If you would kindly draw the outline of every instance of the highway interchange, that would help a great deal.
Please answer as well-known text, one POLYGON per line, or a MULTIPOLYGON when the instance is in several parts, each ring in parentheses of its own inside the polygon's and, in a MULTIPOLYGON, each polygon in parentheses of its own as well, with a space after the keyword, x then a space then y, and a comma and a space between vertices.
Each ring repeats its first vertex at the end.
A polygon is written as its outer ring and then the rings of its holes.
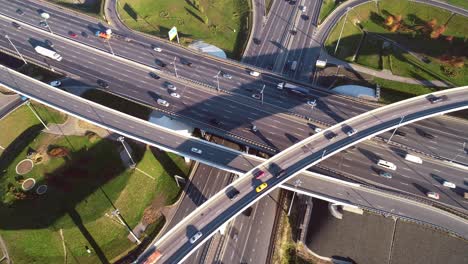
MULTIPOLYGON (((194 62, 194 69, 180 63, 181 49, 164 42, 154 42, 164 50, 161 54, 150 50, 151 45, 145 36, 134 37, 130 43, 118 38, 112 40, 113 51, 117 54, 131 59, 147 66, 129 63, 89 49, 58 37, 47 34, 43 31, 31 30, 25 26, 20 30, 14 30, 10 21, 3 18, 1 22, 2 28, 21 50, 23 55, 80 77, 86 83, 94 85, 99 78, 109 82, 111 91, 156 107, 155 98, 166 98, 171 104, 168 110, 172 113, 201 127, 226 132, 240 136, 242 140, 253 141, 267 149, 282 149, 310 135, 316 125, 328 126, 374 108, 352 100, 319 91, 313 91, 315 96, 320 98, 318 106, 313 109, 304 104, 303 99, 295 98, 280 92, 275 87, 282 79, 275 75, 263 74, 259 80, 248 75, 248 66, 241 70, 237 65, 206 58, 199 54, 183 49, 183 58, 194 62), (44 44, 44 39, 50 39, 55 44, 54 48, 64 56, 64 64, 45 60, 33 51, 33 44, 44 44), (169 64, 174 56, 178 57, 178 74, 188 79, 200 81, 211 86, 210 88, 195 85, 191 82, 174 78, 173 66, 169 64), (217 92, 214 76, 220 69, 233 75, 233 80, 220 78, 220 87, 230 93, 217 92), (167 80, 176 85, 183 100, 172 100, 163 84, 167 80), (148 74, 158 68, 153 62, 157 58, 168 64, 162 71, 160 80, 151 79, 148 74), (265 90, 265 105, 249 97, 252 93, 260 90, 264 83, 268 86, 265 90), (310 123, 300 118, 291 117, 290 112, 309 117, 318 123, 310 123), (221 121, 223 127, 217 127, 209 122, 214 118, 221 121), (249 127, 253 124, 259 127, 260 133, 252 133, 249 127), (223 113, 218 113, 213 109, 222 109, 223 113)), ((394 137, 392 141, 433 156, 451 159, 466 139, 464 123, 449 119, 434 118, 403 129, 408 131, 406 137, 394 137), (429 132, 436 137, 430 141, 420 136, 420 130, 429 132)), ((49 21, 53 32, 66 36, 69 30, 79 33, 84 31, 91 35, 87 38, 78 37, 78 41, 94 46, 104 51, 108 51, 108 46, 100 40, 92 36, 92 29, 96 29, 97 23, 88 18, 59 15, 62 10, 55 10, 49 21)), ((437 185, 437 180, 430 178, 432 172, 449 169, 454 171, 448 176, 453 182, 462 181, 463 171, 448 167, 444 163, 425 161, 424 167, 427 171, 406 167, 400 157, 399 164, 409 172, 395 174, 399 184, 390 183, 386 185, 405 191, 405 184, 411 185, 422 181, 427 185, 437 185)), ((367 180, 384 182, 382 178, 376 178, 376 173, 371 171, 375 160, 375 155, 366 162, 353 154, 339 161, 333 159, 324 162, 329 166, 353 175, 369 175, 367 180), (345 160, 351 160, 354 166, 359 159, 362 165, 344 169, 348 164, 345 160)), ((11 5, 11 9, 6 12, 10 16, 17 16, 33 25, 38 25, 38 14, 36 10, 43 7, 32 2, 29 8, 19 1, 8 1, 22 6, 26 13, 20 16, 15 13, 17 6, 11 5)), ((362 155, 379 151, 384 147, 373 144, 359 145, 358 150, 362 155)), ((14 52, 6 39, 1 39, 1 47, 14 52)), ((459 155, 457 161, 467 163, 467 155, 459 155)), ((453 198, 457 206, 466 207, 458 198, 453 198)), ((393 157, 401 156, 402 150, 397 149, 392 151, 400 154, 393 157)), ((413 188, 407 192, 415 192, 413 188)), ((391 153, 383 156, 390 157, 391 153)))

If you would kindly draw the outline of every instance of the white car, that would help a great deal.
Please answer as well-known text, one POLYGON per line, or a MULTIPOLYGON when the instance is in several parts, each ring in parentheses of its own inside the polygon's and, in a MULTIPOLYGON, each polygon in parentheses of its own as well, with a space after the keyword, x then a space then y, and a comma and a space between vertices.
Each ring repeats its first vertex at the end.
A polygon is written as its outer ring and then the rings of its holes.
POLYGON ((456 186, 453 182, 445 181, 443 182, 443 186, 450 188, 456 188, 456 186))
POLYGON ((315 127, 314 131, 317 133, 319 133, 323 130, 321 128, 317 127, 315 127))
POLYGON ((255 76, 256 77, 260 75, 260 73, 255 71, 251 71, 248 73, 252 76, 255 76))
POLYGON ((195 235, 190 238, 190 243, 193 244, 201 237, 202 237, 202 233, 201 232, 197 232, 195 235))
POLYGON ((162 52, 162 49, 158 47, 154 47, 153 50, 157 52, 162 52))
POLYGON ((180 98, 180 94, 176 93, 171 93, 170 95, 175 98, 180 98))
POLYGON ((316 106, 316 99, 312 100, 308 100, 307 103, 308 105, 312 106, 316 106))
POLYGON ((390 162, 383 160, 379 160, 377 164, 379 166, 392 170, 396 170, 396 165, 390 162))
POLYGON ((302 12, 306 12, 307 8, 306 6, 302 6, 301 9, 302 12))
POLYGON ((427 197, 432 198, 438 200, 440 197, 438 193, 434 192, 429 192, 425 195, 427 195, 427 197))
POLYGON ((157 99, 157 103, 160 105, 167 107, 169 106, 169 103, 165 100, 161 99, 157 99))
POLYGON ((194 147, 193 148, 192 146, 191 151, 198 154, 202 154, 202 150, 194 147))
POLYGON ((355 134, 356 133, 358 132, 354 129, 352 128, 351 128, 345 133, 349 136, 351 136, 355 134))
POLYGON ((61 83, 60 81, 54 81, 50 82, 50 85, 54 87, 58 87, 62 84, 61 83))

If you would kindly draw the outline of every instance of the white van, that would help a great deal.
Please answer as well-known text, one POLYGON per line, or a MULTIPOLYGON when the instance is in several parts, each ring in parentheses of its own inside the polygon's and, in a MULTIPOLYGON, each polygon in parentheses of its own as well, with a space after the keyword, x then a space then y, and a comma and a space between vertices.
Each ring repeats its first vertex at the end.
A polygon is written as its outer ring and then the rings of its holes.
POLYGON ((396 170, 396 165, 390 162, 383 160, 379 160, 377 164, 379 166, 392 170, 396 170))
POLYGON ((424 163, 423 162, 421 158, 420 157, 409 154, 406 154, 405 156, 405 160, 420 164, 424 163))
POLYGON ((456 184, 455 184, 452 182, 448 181, 444 181, 443 184, 443 186, 450 188, 456 188, 456 184))
POLYGON ((291 64, 290 69, 291 71, 295 71, 297 66, 297 61, 293 61, 291 64))

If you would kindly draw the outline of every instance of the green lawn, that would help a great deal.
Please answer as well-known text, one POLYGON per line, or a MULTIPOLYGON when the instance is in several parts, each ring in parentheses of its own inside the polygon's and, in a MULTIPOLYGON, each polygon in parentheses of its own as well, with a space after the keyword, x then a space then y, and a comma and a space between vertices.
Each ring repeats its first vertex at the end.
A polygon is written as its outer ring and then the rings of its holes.
POLYGON ((381 56, 383 41, 380 39, 367 35, 365 38, 359 51, 356 62, 360 64, 377 70, 381 70, 382 68, 381 56))
MULTIPOLYGON (((2 131, 2 135, 0 138, 0 146, 6 148, 12 142, 21 134, 24 132, 30 131, 33 127, 36 130, 44 129, 40 122, 34 115, 32 111, 25 105, 23 105, 10 114, 1 121, 0 122, 0 131, 2 131)), ((34 103, 30 105, 37 111, 37 112, 40 117, 47 123, 57 123, 59 124, 64 122, 66 118, 66 115, 55 110, 40 104, 34 103)))
POLYGON ((343 24, 344 18, 337 23, 337 24, 331 32, 325 43, 325 48, 327 49, 328 53, 337 57, 342 58, 346 60, 351 61, 356 52, 358 48, 359 42, 363 34, 359 28, 353 24, 351 20, 347 20, 343 28, 343 24), (335 55, 335 51, 341 31, 342 31, 341 37, 336 54, 335 55))
POLYGON ((468 1, 464 0, 441 0, 448 3, 452 5, 458 6, 468 10, 468 1))
POLYGON ((318 23, 321 24, 329 14, 331 14, 334 9, 339 5, 335 4, 337 3, 337 0, 323 0, 319 15, 319 19, 318 23))
POLYGON ((268 15, 270 10, 272 6, 273 0, 265 0, 266 10, 266 14, 268 15))
MULTIPOLYGON (((439 57, 449 52, 456 56, 460 56, 466 48, 465 39, 468 35, 468 18, 456 15, 452 17, 452 13, 434 7, 405 0, 398 1, 380 0, 378 11, 374 1, 354 8, 348 15, 348 21, 360 21, 363 29, 394 41, 414 52, 429 59, 431 63, 423 63, 399 48, 392 49, 387 59, 391 60, 393 72, 401 76, 410 77, 418 79, 441 80, 448 81, 457 86, 467 85, 468 81, 468 61, 465 57, 465 66, 458 68, 440 63, 439 57), (430 19, 436 19, 439 26, 447 22, 447 30, 442 34, 455 36, 452 44, 443 38, 430 39, 427 33, 422 33, 421 29, 430 19), (406 29, 393 33, 383 26, 384 19, 390 15, 401 15, 406 29), (453 74, 445 74, 445 69, 451 70, 453 74)), ((357 63, 374 68, 378 65, 389 66, 389 61, 385 61, 378 53, 373 56, 367 53, 363 60, 360 53, 357 63)), ((334 45, 337 41, 342 22, 340 21, 335 27, 326 42, 326 46, 329 51, 334 49, 334 45)), ((351 45, 360 38, 361 32, 350 33, 352 26, 346 25, 341 42, 342 44, 349 38, 351 45)), ((335 56, 348 61, 352 61, 349 53, 339 53, 335 56)), ((368 43, 364 43, 360 51, 377 50, 373 47, 367 47, 368 43)))
POLYGON ((151 0, 120 0, 118 9, 121 17, 130 28, 164 38, 168 39, 168 32, 173 26, 177 26, 181 43, 187 44, 195 40, 202 40, 206 42, 217 46, 225 51, 228 57, 237 59, 240 58, 249 35, 251 14, 250 7, 250 0, 161 0, 157 1, 151 0))
POLYGON ((100 15, 99 14, 101 10, 101 4, 102 0, 85 1, 67 0, 46 0, 48 1, 69 8, 94 16, 100 15))
POLYGON ((68 263, 99 263, 104 259, 110 260, 131 248, 133 244, 128 241, 126 229, 108 216, 115 206, 129 225, 134 228, 143 216, 143 211, 157 198, 161 206, 173 203, 180 192, 172 176, 176 174, 185 177, 189 170, 182 157, 162 152, 154 152, 132 143, 133 157, 137 163, 137 167, 146 173, 124 169, 118 153, 119 143, 103 139, 91 142, 85 137, 72 136, 56 138, 43 133, 36 137, 28 138, 26 147, 11 161, 5 164, 3 156, 0 162, 0 168, 3 174, 0 178, 0 215, 7 216, 0 218, 0 233, 7 244, 10 256, 15 263, 64 263, 64 253, 59 232, 62 228, 68 256, 68 263), (37 184, 47 184, 49 188, 47 194, 40 196, 30 194, 24 199, 19 200, 11 195, 10 188, 19 188, 14 169, 18 161, 24 158, 28 148, 37 149, 46 142, 51 145, 67 147, 72 153, 66 158, 55 158, 36 165, 33 170, 23 177, 27 178, 32 177, 36 179, 37 184), (85 245, 92 249, 92 254, 88 255, 85 250, 85 245))
POLYGON ((428 87, 421 85, 402 83, 383 79, 375 78, 374 83, 380 84, 381 90, 381 102, 388 104, 396 102, 413 97, 420 95, 430 93, 438 90, 432 87, 428 87))

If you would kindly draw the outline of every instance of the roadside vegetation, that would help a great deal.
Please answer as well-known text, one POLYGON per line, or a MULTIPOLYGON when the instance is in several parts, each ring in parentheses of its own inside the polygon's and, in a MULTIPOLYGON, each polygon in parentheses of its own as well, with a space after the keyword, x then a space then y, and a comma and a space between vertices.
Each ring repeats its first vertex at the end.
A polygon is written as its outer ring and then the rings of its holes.
POLYGON ((468 1, 464 0, 441 0, 455 6, 461 7, 468 10, 468 1))
MULTIPOLYGON (((137 165, 135 170, 130 170, 122 163, 119 153, 122 149, 121 143, 100 137, 90 131, 84 136, 64 136, 47 134, 38 129, 39 124, 29 116, 29 109, 20 108, 9 116, 0 121, 0 129, 8 127, 13 131, 2 143, 10 142, 0 156, 0 215, 5 216, 0 218, 0 234, 5 241, 11 260, 16 263, 101 263, 112 262, 123 253, 133 248, 136 245, 128 240, 128 232, 111 212, 119 208, 120 214, 129 226, 133 228, 141 221, 148 226, 145 234, 157 232, 165 221, 160 212, 163 206, 174 203, 181 191, 174 180, 173 175, 187 176, 189 169, 182 157, 148 148, 142 145, 128 141, 133 151, 132 156, 137 165), (35 165, 30 171, 20 175, 16 173, 16 164, 27 158, 31 159, 35 165), (32 177, 36 183, 35 187, 29 191, 23 190, 22 183, 32 177), (47 185, 47 192, 41 195, 36 192, 39 185, 47 185)), ((58 115, 49 110, 51 115, 58 115)))
POLYGON ((80 12, 88 14, 88 15, 97 16, 99 15, 101 11, 101 7, 104 0, 79 1, 73 0, 46 0, 48 1, 63 6, 67 8, 73 9, 80 12))
POLYGON ((405 0, 397 1, 383 0, 378 2, 378 8, 374 1, 352 9, 348 15, 336 54, 335 51, 339 36, 343 26, 344 18, 335 26, 325 44, 327 49, 330 54, 347 61, 357 63, 378 70, 387 70, 396 75, 417 79, 434 80, 440 80, 455 86, 461 86, 468 83, 468 68, 466 64, 467 60, 464 54, 467 46, 466 41, 468 34, 468 18, 463 17, 438 8, 405 0))
POLYGON ((342 3, 346 1, 347 0, 323 0, 322 3, 319 15, 319 19, 318 23, 321 24, 333 11, 334 10, 342 3))
POLYGON ((251 19, 251 11, 250 0, 161 0, 157 1, 149 0, 122 0, 118 2, 118 11, 122 19, 126 25, 135 30, 158 36, 168 40, 168 31, 175 25, 178 30, 181 44, 189 44, 193 41, 198 40, 202 40, 223 49, 229 58, 239 59, 245 47, 249 35, 251 19))

